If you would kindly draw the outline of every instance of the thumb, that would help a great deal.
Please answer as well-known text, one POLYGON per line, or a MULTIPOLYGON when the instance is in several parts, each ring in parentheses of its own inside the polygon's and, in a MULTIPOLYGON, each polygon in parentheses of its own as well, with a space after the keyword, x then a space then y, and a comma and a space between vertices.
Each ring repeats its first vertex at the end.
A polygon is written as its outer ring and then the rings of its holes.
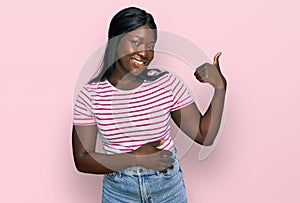
POLYGON ((214 61, 213 63, 220 71, 219 60, 220 55, 221 57, 222 52, 218 52, 214 57, 214 61))
POLYGON ((156 141, 148 143, 154 147, 159 147, 160 146, 165 142, 164 139, 163 139, 156 141))

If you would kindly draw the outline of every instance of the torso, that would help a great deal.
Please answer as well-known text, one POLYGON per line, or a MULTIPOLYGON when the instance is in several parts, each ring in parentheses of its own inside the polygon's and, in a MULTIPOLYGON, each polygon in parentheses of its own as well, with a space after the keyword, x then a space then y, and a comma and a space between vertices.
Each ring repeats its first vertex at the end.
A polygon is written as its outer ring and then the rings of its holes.
POLYGON ((145 82, 137 86, 133 86, 131 90, 122 90, 115 87, 108 80, 89 86, 93 89, 94 107, 94 113, 96 117, 97 125, 104 148, 107 153, 117 153, 128 152, 137 148, 146 143, 161 139, 165 139, 165 144, 161 148, 169 150, 173 147, 173 142, 170 136, 170 112, 172 97, 169 89, 166 84, 166 80, 168 80, 168 76, 163 76, 162 78, 150 83, 145 82))

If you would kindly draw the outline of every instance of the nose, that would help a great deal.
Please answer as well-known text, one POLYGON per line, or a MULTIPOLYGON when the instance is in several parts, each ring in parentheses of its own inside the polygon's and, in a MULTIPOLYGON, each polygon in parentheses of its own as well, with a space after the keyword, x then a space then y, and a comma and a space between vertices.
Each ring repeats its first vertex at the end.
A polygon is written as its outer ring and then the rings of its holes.
POLYGON ((141 51, 137 51, 139 52, 137 53, 140 57, 145 58, 146 58, 147 54, 147 50, 139 50, 141 51))
POLYGON ((140 46, 138 51, 137 54, 142 57, 145 58, 147 57, 148 51, 146 48, 146 47, 144 44, 140 46))

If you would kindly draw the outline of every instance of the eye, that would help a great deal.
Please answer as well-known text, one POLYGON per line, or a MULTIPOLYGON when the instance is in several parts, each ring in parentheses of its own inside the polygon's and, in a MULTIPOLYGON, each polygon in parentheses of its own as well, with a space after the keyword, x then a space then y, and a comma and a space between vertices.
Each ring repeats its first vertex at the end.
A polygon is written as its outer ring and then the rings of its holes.
POLYGON ((148 46, 149 51, 150 50, 154 50, 154 45, 150 45, 152 46, 148 46))
POLYGON ((131 43, 136 46, 139 46, 139 42, 135 40, 131 40, 131 43))

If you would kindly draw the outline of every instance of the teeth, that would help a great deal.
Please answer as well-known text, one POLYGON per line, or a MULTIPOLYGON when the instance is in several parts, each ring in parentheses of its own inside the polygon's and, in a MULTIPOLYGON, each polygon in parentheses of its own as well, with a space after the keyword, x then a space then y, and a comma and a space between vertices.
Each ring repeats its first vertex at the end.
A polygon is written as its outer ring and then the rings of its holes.
POLYGON ((132 59, 134 62, 140 65, 144 64, 144 62, 136 60, 137 59, 132 59))

